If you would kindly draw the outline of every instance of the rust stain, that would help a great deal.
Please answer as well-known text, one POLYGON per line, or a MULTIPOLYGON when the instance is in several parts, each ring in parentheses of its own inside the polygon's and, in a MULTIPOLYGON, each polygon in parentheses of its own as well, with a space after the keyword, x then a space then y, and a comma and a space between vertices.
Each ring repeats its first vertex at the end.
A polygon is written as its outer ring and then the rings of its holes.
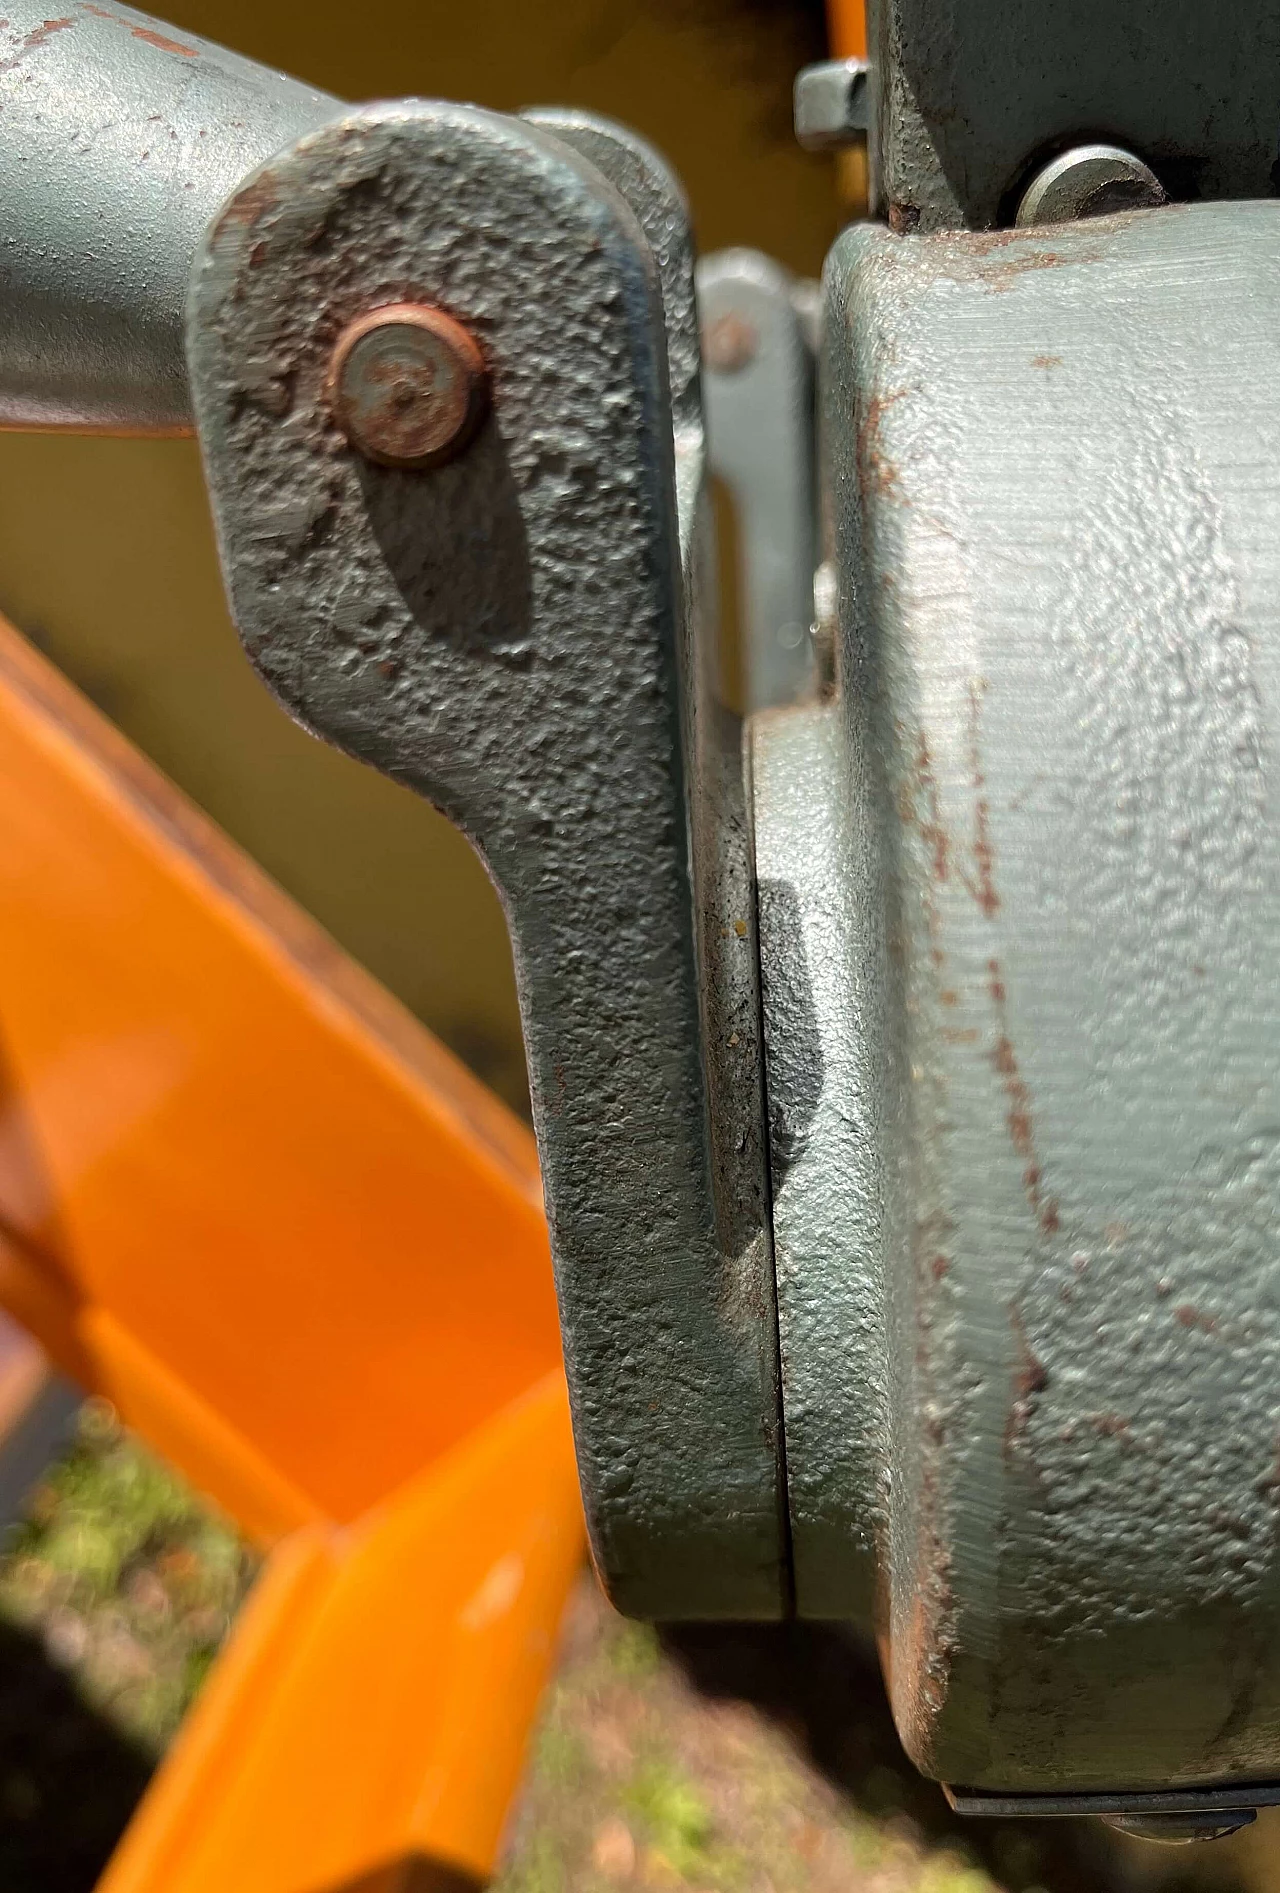
POLYGON ((1215 1318, 1204 1313, 1189 1303, 1181 1303, 1173 1310, 1175 1318, 1181 1326, 1187 1329, 1197 1329, 1207 1334, 1215 1334, 1218 1330, 1218 1323, 1215 1318))
POLYGON ((1018 1349, 1018 1357, 1014 1377, 1014 1396, 1010 1406, 1004 1437, 1006 1455, 1016 1447, 1032 1416, 1037 1397, 1048 1389, 1050 1378, 1047 1368, 1031 1347, 1020 1311, 1016 1305, 1010 1305, 1010 1319, 1018 1349))
POLYGON ((978 234, 966 240, 966 248, 979 257, 985 257, 997 251, 1002 251, 1013 245, 1035 240, 1033 236, 1030 240, 1026 233, 1017 229, 1007 228, 978 234))
POLYGON ((199 50, 172 39, 149 28, 135 25, 115 12, 86 0, 82 10, 87 14, 124 27, 136 38, 161 50, 189 58, 199 58, 199 50))
POLYGON ((221 212, 215 227, 217 235, 230 228, 251 228, 274 209, 280 200, 276 182, 272 174, 268 171, 260 174, 255 181, 236 194, 221 212))
POLYGON ((1006 993, 998 962, 993 958, 987 962, 988 990, 997 1016, 997 1035, 994 1047, 988 1055, 1002 1083, 1008 1105, 1006 1123, 1013 1149, 1023 1163, 1023 1188, 1042 1233, 1048 1236, 1056 1233, 1061 1223, 1057 1202, 1043 1193, 1041 1165, 1036 1150, 1031 1093, 1020 1072, 1015 1050, 1008 1028, 1006 993))
POLYGON ((1013 230, 1003 230, 984 234, 968 240, 965 247, 967 254, 982 259, 997 256, 998 260, 982 273, 981 280, 986 287, 999 292, 1011 287, 1016 278, 1027 272, 1055 268, 1068 262, 1068 258, 1058 251, 1039 249, 1033 246, 1044 241, 1042 234, 1013 230))
MULTIPOLYGON (((936 881, 945 882, 949 877, 949 839, 942 818, 939 792, 927 739, 923 730, 918 737, 915 772, 917 788, 925 803, 926 818, 918 821, 920 835, 930 853, 932 874, 936 881)), ((916 815, 917 804, 913 799, 912 814, 916 815)))
POLYGON ((942 819, 939 795, 926 736, 921 732, 916 743, 912 769, 908 779, 899 786, 896 799, 898 815, 904 826, 915 828, 928 849, 930 873, 922 889, 922 906, 930 943, 930 959, 936 971, 941 972, 946 957, 941 945, 941 921, 933 883, 946 880, 949 874, 950 844, 942 819))
POLYGON ((77 22, 73 17, 61 17, 46 20, 23 36, 11 53, 0 61, 0 75, 19 68, 25 59, 58 33, 75 26, 77 22))
MULTIPOLYGON (((980 734, 981 700, 987 686, 983 678, 969 683, 969 770, 974 796, 973 835, 967 851, 972 865, 968 867, 958 855, 944 821, 940 793, 927 736, 922 730, 917 737, 910 778, 898 792, 898 813, 904 825, 915 827, 928 852, 931 880, 945 884, 954 874, 987 918, 993 918, 1002 905, 994 881, 995 852, 990 833, 990 809, 981 757, 980 734)), ((955 992, 942 993, 942 1004, 958 1004, 955 992)))
POLYGON ((133 37, 164 51, 188 58, 199 58, 198 50, 171 39, 152 30, 141 27, 130 27, 133 37))
POLYGON ((985 916, 990 919, 999 911, 1001 903, 994 882, 994 851, 990 836, 990 805, 985 793, 986 781, 982 765, 980 738, 981 702, 987 686, 984 679, 973 679, 969 685, 969 760, 971 781, 974 792, 974 837, 971 850, 976 872, 976 886, 963 876, 964 883, 985 916))
POLYGON ((1049 370, 1062 365, 1063 358, 1057 355, 1045 354, 1038 354, 1032 357, 1032 366, 1044 370, 1049 370))
POLYGON ((903 388, 888 394, 874 394, 868 400, 858 420, 856 432, 856 457, 861 495, 864 501, 873 496, 902 498, 897 490, 899 477, 897 468, 885 453, 880 436, 881 425, 886 412, 904 398, 909 391, 903 388))

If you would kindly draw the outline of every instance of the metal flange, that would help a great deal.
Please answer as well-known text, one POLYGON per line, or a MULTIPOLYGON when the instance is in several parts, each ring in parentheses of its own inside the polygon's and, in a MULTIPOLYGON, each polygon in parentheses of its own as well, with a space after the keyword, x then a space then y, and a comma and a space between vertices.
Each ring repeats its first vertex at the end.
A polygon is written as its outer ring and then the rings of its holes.
POLYGON ((414 102, 354 111, 270 161, 234 194, 212 226, 194 275, 188 336, 192 389, 232 607, 251 659, 277 696, 306 726, 427 795, 474 840, 499 885, 511 924, 587 1513, 597 1560, 616 1601, 636 1615, 770 1617, 785 1610, 789 1596, 777 1426, 776 1331, 760 1119, 754 932, 743 821, 711 819, 707 798, 742 796, 740 767, 704 697, 692 617, 702 474, 695 341, 673 425, 664 307, 692 267, 681 203, 632 152, 612 181, 567 140, 531 123, 471 109, 414 102), (417 471, 377 465, 339 427, 326 389, 334 345, 348 324, 380 306, 411 302, 441 310, 476 339, 493 389, 490 416, 451 463, 417 471), (666 217, 663 263, 619 188, 632 190, 655 235, 666 217))

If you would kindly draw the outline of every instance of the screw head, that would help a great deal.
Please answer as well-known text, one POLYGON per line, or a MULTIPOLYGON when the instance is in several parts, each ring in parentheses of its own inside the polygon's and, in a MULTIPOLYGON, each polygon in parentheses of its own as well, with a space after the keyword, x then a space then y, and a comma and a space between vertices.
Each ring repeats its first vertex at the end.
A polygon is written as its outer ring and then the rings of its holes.
POLYGON ((754 363, 759 347, 759 336, 755 325, 745 316, 733 311, 726 311, 703 326, 702 348, 705 365, 712 371, 723 374, 737 374, 754 363))
POLYGON ((442 310, 426 304, 398 302, 371 311, 349 323, 334 348, 325 390, 333 417, 353 446, 367 458, 383 466, 412 469, 439 466, 456 456, 469 443, 488 407, 488 375, 480 348, 466 327, 442 310))
POLYGON ((1027 188, 1018 207, 1015 222, 1020 227, 1082 219, 1126 210, 1158 207, 1166 202, 1165 191, 1150 167, 1134 154, 1116 146, 1091 143, 1067 150, 1040 169, 1027 188))

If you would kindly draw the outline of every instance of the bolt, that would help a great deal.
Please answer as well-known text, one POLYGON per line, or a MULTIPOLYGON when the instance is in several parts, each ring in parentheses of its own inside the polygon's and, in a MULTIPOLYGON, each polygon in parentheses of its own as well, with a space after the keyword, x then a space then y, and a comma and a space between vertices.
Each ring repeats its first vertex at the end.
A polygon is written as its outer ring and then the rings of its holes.
POLYGON ((842 148, 867 139, 869 100, 867 60, 856 58, 821 62, 801 69, 795 81, 793 96, 794 129, 797 140, 808 151, 825 151, 842 148))
POLYGON ((1166 202, 1166 193, 1152 170, 1134 154, 1108 144, 1090 144, 1072 148, 1046 164, 1036 175, 1022 196, 1014 222, 1021 227, 1089 218, 1125 210, 1156 207, 1166 202))
POLYGON ((759 335, 755 325, 746 317, 729 310, 707 323, 703 329, 702 342, 704 360, 708 369, 721 374, 736 374, 748 367, 755 360, 759 347, 759 335))
POLYGON ((388 467, 416 469, 442 465, 468 445, 488 406, 488 378, 483 356, 471 333, 446 312, 427 304, 399 303, 375 309, 349 323, 335 346, 325 389, 334 419, 352 445, 368 459, 388 467))

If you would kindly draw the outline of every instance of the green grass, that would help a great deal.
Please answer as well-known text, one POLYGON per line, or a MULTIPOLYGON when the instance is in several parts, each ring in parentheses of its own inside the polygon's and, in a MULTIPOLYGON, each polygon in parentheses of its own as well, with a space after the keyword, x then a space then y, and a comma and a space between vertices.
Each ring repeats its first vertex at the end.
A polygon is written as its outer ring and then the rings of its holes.
POLYGON ((88 1706, 106 1716, 121 1733, 155 1755, 162 1752, 208 1672, 255 1571, 255 1560, 235 1532, 167 1468, 122 1431, 106 1403, 90 1401, 82 1409, 76 1440, 31 1494, 25 1519, 11 1530, 0 1567, 0 1621, 39 1637, 52 1661, 71 1678, 88 1706))

